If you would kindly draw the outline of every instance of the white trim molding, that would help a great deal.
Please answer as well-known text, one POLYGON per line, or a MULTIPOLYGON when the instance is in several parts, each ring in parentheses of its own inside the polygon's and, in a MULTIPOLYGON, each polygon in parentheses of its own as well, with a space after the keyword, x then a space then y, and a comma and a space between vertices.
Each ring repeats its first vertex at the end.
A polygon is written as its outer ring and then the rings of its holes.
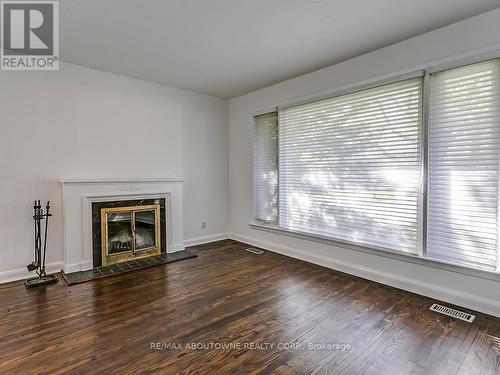
POLYGON ((260 230, 301 239, 344 248, 349 250, 363 252, 380 256, 440 269, 495 281, 500 282, 500 273, 495 271, 491 271, 468 267, 443 260, 426 257, 422 257, 417 254, 409 253, 387 249, 366 246, 349 241, 346 241, 329 237, 282 228, 271 224, 263 224, 256 222, 248 224, 254 229, 260 230))
MULTIPOLYGON (((0 284, 29 278, 37 276, 35 272, 29 272, 26 267, 5 271, 0 271, 0 284)), ((64 262, 55 262, 51 263, 46 263, 46 273, 48 274, 60 272, 64 265, 64 262)))
POLYGON ((134 183, 132 184, 143 183, 179 183, 184 181, 180 178, 128 178, 130 179, 122 178, 118 178, 116 179, 64 179, 60 181, 63 185, 83 185, 94 184, 92 185, 101 184, 127 184, 134 183))
POLYGON ((190 246, 194 246, 208 243, 222 240, 229 239, 229 234, 227 233, 219 233, 221 234, 216 234, 205 236, 193 238, 184 241, 184 246, 186 247, 190 246))

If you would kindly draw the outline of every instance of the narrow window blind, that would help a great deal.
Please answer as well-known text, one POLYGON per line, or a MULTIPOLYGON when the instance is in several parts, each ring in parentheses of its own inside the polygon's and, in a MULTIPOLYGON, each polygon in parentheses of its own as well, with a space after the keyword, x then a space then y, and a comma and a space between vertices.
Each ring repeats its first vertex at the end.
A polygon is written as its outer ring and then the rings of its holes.
POLYGON ((421 151, 422 105, 422 78, 417 78, 312 103, 279 110, 279 162, 280 226, 289 229, 382 248, 415 253, 419 252, 421 151))
POLYGON ((472 267, 492 270, 496 269, 498 244, 498 205, 500 102, 500 60, 486 62, 446 71, 432 75, 431 88, 429 141, 429 170, 427 252, 428 256, 472 267))
POLYGON ((277 158, 277 113, 272 113, 254 117, 254 156, 253 160, 254 164, 254 209, 255 219, 270 222, 276 222, 278 214, 278 181, 277 158))

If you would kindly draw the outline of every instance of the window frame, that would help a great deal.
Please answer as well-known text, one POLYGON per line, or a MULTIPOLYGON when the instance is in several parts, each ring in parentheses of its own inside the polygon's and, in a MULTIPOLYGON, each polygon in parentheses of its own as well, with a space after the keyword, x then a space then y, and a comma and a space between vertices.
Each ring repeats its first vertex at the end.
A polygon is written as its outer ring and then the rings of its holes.
POLYGON ((276 220, 266 220, 259 218, 257 218, 255 192, 255 165, 254 144, 252 144, 252 195, 253 199, 252 210, 252 217, 254 222, 256 222, 268 225, 278 225, 279 221, 279 183, 280 179, 279 174, 279 129, 278 108, 274 108, 253 115, 252 119, 253 121, 253 128, 252 138, 255 143, 256 131, 257 133, 256 125, 256 121, 258 117, 263 116, 275 115, 276 119, 276 152, 275 159, 277 179, 277 192, 276 196, 277 200, 277 205, 276 209, 277 211, 276 220))
MULTIPOLYGON (((278 226, 285 229, 301 231, 301 233, 306 233, 323 237, 331 238, 338 241, 344 241, 345 243, 356 244, 397 253, 410 253, 414 255, 422 253, 422 237, 421 232, 422 214, 422 208, 423 201, 421 180, 422 168, 422 150, 423 115, 423 71, 418 71, 401 76, 395 77, 380 84, 371 85, 348 93, 339 93, 335 96, 312 101, 297 105, 280 108, 278 112, 278 121, 283 117, 280 111, 286 111, 291 108, 301 107, 310 103, 314 105, 319 104, 324 101, 339 99, 344 103, 345 97, 354 94, 362 94, 363 98, 366 98, 365 93, 376 89, 387 90, 392 85, 401 85, 414 84, 410 81, 418 82, 420 94, 419 99, 419 108, 415 111, 419 113, 419 128, 420 136, 418 140, 420 157, 417 159, 419 163, 419 177, 420 183, 415 185, 417 194, 416 203, 416 221, 415 225, 416 233, 416 238, 415 249, 399 250, 389 245, 385 246, 382 244, 369 244, 361 242, 355 242, 351 239, 332 236, 325 234, 310 232, 303 228, 292 229, 285 225, 281 222, 282 217, 278 217, 278 226)), ((278 149, 281 150, 281 142, 286 140, 287 136, 278 138, 279 145, 278 149)), ((278 181, 279 191, 281 191, 282 183, 282 179, 278 181)), ((326 103, 327 107, 335 103, 326 103)), ((280 121, 277 129, 281 129, 280 121)), ((279 162, 277 170, 281 169, 279 162)), ((397 86, 394 90, 400 90, 397 86)), ((385 95, 391 91, 385 91, 385 95)), ((277 201, 280 206, 281 201, 277 201)), ((355 101, 359 99, 354 98, 355 101)))
MULTIPOLYGON (((351 250, 364 252, 425 265, 437 268, 466 274, 491 280, 500 281, 500 244, 497 256, 497 266, 495 270, 481 269, 444 260, 427 257, 427 227, 428 205, 429 163, 429 120, 430 94, 432 74, 444 71, 475 64, 500 58, 500 50, 494 50, 479 54, 475 54, 461 58, 433 64, 401 74, 395 74, 344 87, 340 89, 322 94, 308 97, 277 106, 270 110, 256 112, 254 116, 272 112, 279 113, 280 110, 362 91, 397 82, 422 77, 422 100, 421 159, 421 187, 419 237, 421 243, 418 254, 414 254, 366 245, 360 243, 284 228, 279 225, 280 216, 279 207, 279 187, 278 190, 278 222, 266 222, 254 219, 255 215, 249 224, 251 228, 289 236, 301 239, 342 247, 351 250)), ((276 156, 279 162, 280 137, 279 130, 279 117, 278 115, 277 134, 277 149, 276 156)), ((278 187, 280 183, 279 166, 277 163, 278 187)), ((498 225, 500 233, 500 221, 498 225)))
MULTIPOLYGON (((491 53, 470 57, 460 62, 454 61, 435 67, 431 67, 426 70, 429 83, 429 93, 426 102, 428 109, 428 113, 427 132, 430 133, 431 122, 430 117, 431 112, 430 108, 432 100, 430 92, 432 88, 432 76, 444 72, 490 62, 500 65, 500 53, 491 53)), ((425 235, 426 247, 425 259, 438 262, 449 263, 467 269, 477 270, 479 272, 492 272, 495 274, 500 274, 500 184, 497 188, 497 205, 496 209, 497 219, 497 227, 496 261, 495 268, 491 270, 484 268, 470 266, 465 264, 458 259, 454 261, 446 260, 439 257, 432 256, 428 251, 428 232, 428 226, 426 221, 425 229, 426 231, 425 235)), ((427 165, 426 176, 427 180, 426 189, 426 212, 425 217, 427 222, 429 215, 429 183, 431 170, 430 161, 430 136, 428 134, 426 151, 428 156, 427 159, 427 165)))

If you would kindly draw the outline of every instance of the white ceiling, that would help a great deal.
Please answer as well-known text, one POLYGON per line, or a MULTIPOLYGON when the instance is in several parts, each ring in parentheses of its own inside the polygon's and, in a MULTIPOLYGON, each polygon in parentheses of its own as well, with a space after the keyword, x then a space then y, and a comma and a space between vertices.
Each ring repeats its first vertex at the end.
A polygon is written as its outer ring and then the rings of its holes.
POLYGON ((408 38, 484 12, 500 6, 500 0, 61 0, 60 5, 60 53, 63 61, 222 97, 229 98, 330 65, 408 38))

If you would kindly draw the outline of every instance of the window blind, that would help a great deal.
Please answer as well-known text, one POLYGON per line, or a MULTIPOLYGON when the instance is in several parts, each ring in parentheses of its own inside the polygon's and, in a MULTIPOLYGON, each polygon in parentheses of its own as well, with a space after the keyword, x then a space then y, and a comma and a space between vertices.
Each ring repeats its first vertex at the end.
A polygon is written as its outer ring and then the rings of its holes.
POLYGON ((278 213, 278 181, 277 158, 277 113, 272 113, 254 117, 254 196, 254 213, 256 219, 271 222, 276 222, 278 213))
POLYGON ((428 256, 473 267, 494 270, 497 262, 498 238, 498 201, 500 105, 500 62, 495 60, 433 74, 431 80, 430 125, 429 132, 429 175, 427 237, 427 252, 428 256))
POLYGON ((419 252, 421 151, 422 105, 422 78, 417 78, 312 103, 279 110, 279 162, 280 226, 294 230, 382 248, 415 253, 419 252))

